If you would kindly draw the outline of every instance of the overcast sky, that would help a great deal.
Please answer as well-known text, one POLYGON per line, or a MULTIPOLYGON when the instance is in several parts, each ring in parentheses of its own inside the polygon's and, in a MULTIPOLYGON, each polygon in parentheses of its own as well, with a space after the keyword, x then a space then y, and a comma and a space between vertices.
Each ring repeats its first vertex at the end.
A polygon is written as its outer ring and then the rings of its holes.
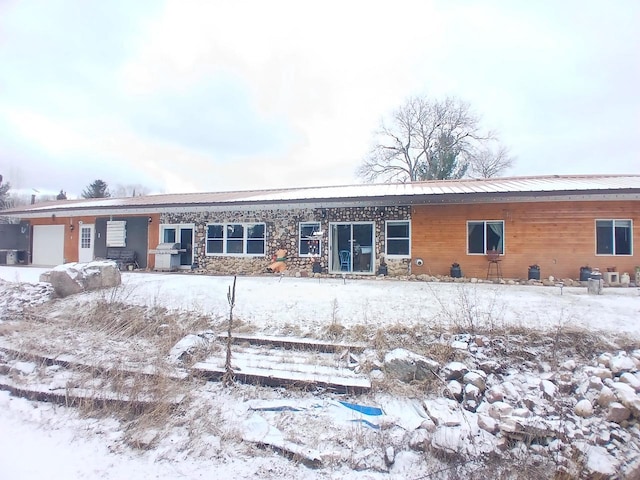
POLYGON ((17 189, 57 192, 62 188, 75 197, 97 177, 110 184, 141 184, 156 193, 325 185, 359 183, 354 171, 371 146, 372 134, 382 119, 412 95, 442 98, 450 94, 470 103, 487 129, 494 129, 518 160, 510 175, 601 173, 640 173, 640 4, 637 0, 585 1, 362 1, 164 1, 0 0, 0 173, 17 189))

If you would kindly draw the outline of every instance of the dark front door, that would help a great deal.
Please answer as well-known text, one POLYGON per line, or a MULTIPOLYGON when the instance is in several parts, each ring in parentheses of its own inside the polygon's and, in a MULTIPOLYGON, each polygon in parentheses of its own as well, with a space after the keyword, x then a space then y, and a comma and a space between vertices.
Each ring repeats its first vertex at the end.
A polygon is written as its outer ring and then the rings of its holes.
POLYGON ((185 250, 180 256, 180 266, 191 266, 193 262, 193 229, 190 227, 186 228, 180 228, 180 243, 181 249, 185 250))

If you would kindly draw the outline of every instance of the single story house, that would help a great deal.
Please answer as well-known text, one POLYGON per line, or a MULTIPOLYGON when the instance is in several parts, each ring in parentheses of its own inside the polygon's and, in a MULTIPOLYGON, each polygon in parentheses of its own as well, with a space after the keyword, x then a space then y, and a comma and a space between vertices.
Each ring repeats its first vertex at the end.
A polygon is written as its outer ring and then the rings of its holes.
POLYGON ((527 278, 529 266, 537 265, 543 277, 578 278, 582 266, 633 273, 640 262, 633 247, 640 241, 637 226, 640 221, 640 175, 576 175, 449 180, 391 184, 371 184, 208 193, 170 194, 120 198, 65 200, 22 206, 0 212, 28 226, 29 246, 25 261, 39 266, 107 257, 110 250, 125 249, 135 252, 137 267, 154 270, 159 248, 173 243, 178 251, 173 267, 215 274, 255 274, 264 272, 277 249, 287 249, 287 271, 312 273, 314 262, 326 274, 376 275, 382 266, 388 275, 426 274, 449 275, 452 264, 458 264, 464 276, 484 278, 488 274, 511 278, 527 278))

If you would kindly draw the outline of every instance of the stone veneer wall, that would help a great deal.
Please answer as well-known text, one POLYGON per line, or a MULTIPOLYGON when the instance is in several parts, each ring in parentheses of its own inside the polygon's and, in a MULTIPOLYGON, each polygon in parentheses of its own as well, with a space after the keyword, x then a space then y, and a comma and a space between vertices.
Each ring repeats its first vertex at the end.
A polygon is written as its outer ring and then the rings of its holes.
MULTIPOLYGON (((385 236, 384 225, 386 220, 410 220, 410 208, 406 206, 395 206, 391 207, 360 207, 300 209, 271 209, 228 212, 201 212, 161 214, 160 224, 194 224, 194 261, 197 273, 208 273, 226 275, 250 275, 264 273, 266 268, 272 261, 272 257, 279 248, 287 249, 287 270, 284 274, 305 276, 312 275, 312 258, 298 256, 299 226, 300 222, 320 222, 323 232, 320 263, 324 275, 328 270, 328 242, 329 222, 346 222, 375 221, 374 236, 376 266, 373 273, 376 273, 384 254, 385 236), (266 251, 264 257, 236 256, 207 256, 205 248, 207 225, 213 223, 266 223, 266 251)), ((409 271, 410 259, 404 260, 386 260, 389 276, 408 275, 409 271)))

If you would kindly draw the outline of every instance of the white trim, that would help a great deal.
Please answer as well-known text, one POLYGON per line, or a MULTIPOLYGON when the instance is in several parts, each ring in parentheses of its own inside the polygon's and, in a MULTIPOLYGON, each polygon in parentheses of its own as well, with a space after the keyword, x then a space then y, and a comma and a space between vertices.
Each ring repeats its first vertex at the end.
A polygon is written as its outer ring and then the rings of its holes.
POLYGON ((595 256, 602 257, 632 257, 634 248, 633 235, 634 230, 633 227, 633 219, 629 218, 596 218, 594 221, 594 244, 595 256), (630 253, 626 254, 610 253, 611 254, 597 252, 598 245, 597 230, 597 221, 604 221, 613 222, 612 227, 612 246, 615 252, 615 222, 618 221, 626 222, 630 222, 630 253))
MULTIPOLYGON (((386 220, 384 226, 384 239, 385 258, 396 259, 402 259, 411 258, 412 247, 411 236, 411 220, 407 219, 405 220, 386 220), (387 248, 389 239, 387 235, 387 228, 388 224, 400 224, 402 223, 407 223, 408 225, 408 254, 405 255, 389 254, 387 248)), ((400 240, 404 240, 404 238, 394 237, 392 239, 400 240)))
POLYGON ((265 257, 267 253, 267 227, 265 222, 236 222, 230 221, 228 222, 210 222, 205 225, 204 250, 205 256, 210 257, 265 257), (247 238, 248 231, 247 226, 254 226, 257 225, 263 225, 263 236, 261 239, 257 238, 247 238), (243 253, 228 253, 226 252, 229 239, 237 241, 242 240, 243 253), (243 238, 227 237, 227 227, 231 225, 241 225, 243 228, 243 238), (258 241, 262 239, 263 249, 263 253, 247 253, 248 240, 258 241), (218 225, 223 227, 223 234, 222 238, 209 239, 208 234, 208 227, 218 225), (218 252, 210 253, 208 250, 208 242, 212 240, 222 241, 223 252, 218 252))
MULTIPOLYGON (((302 229, 303 225, 308 225, 313 224, 318 225, 321 232, 322 226, 322 221, 313 220, 311 221, 300 221, 298 224, 298 257, 305 258, 312 258, 321 257, 322 253, 322 237, 320 236, 313 238, 318 241, 318 252, 314 254, 301 254, 301 245, 303 240, 302 235, 302 229)), ((308 241, 311 239, 309 237, 305 237, 304 241, 308 241)))
POLYGON ((367 275, 375 275, 376 253, 375 221, 335 221, 333 222, 329 222, 328 241, 328 272, 332 274, 367 275), (335 270, 331 268, 332 264, 333 249, 334 247, 331 240, 332 232, 332 228, 336 225, 348 225, 352 227, 355 225, 369 225, 371 228, 371 238, 372 244, 371 246, 370 271, 352 271, 347 272, 340 270, 335 270))
POLYGON ((469 256, 486 256, 487 252, 486 223, 502 223, 502 252, 498 254, 501 256, 505 255, 506 251, 506 244, 505 221, 503 220, 494 220, 466 220, 466 254, 469 256), (485 252, 481 253, 469 253, 469 223, 483 223, 484 225, 483 231, 484 247, 485 252))

